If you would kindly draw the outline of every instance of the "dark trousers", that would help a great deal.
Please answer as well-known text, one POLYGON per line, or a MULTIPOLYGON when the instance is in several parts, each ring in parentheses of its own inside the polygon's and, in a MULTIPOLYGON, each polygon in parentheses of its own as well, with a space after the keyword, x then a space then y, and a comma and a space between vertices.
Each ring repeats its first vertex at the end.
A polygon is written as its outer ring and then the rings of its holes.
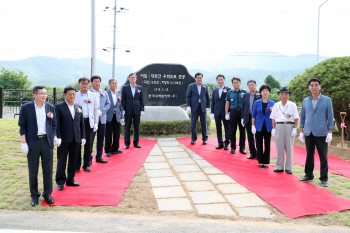
POLYGON ((111 122, 106 121, 105 143, 105 153, 112 152, 117 152, 119 148, 120 130, 120 123, 117 121, 115 113, 111 122), (112 138, 113 136, 113 140, 112 142, 112 138))
POLYGON ((217 133, 218 144, 221 145, 223 145, 222 128, 221 120, 223 122, 225 133, 225 145, 229 145, 230 141, 230 128, 229 121, 225 119, 225 115, 220 113, 218 116, 215 116, 215 120, 217 133))
MULTIPOLYGON (((92 136, 93 130, 94 129, 90 128, 89 118, 85 119, 84 117, 84 123, 86 139, 86 143, 84 146, 83 164, 83 168, 89 167, 91 152, 92 136)), ((77 161, 76 168, 79 169, 80 169, 81 165, 81 144, 79 144, 79 148, 77 157, 77 161)))
POLYGON ((62 143, 57 149, 57 164, 56 177, 56 181, 57 185, 63 185, 65 182, 72 183, 76 180, 74 180, 76 169, 77 157, 79 149, 79 143, 76 143, 75 139, 73 139, 73 141, 69 143, 62 143), (68 169, 67 171, 68 177, 66 177, 66 172, 65 174, 68 153, 69 153, 68 162, 68 169))
POLYGON ((38 177, 37 179, 38 174, 39 162, 41 156, 42 169, 43 173, 43 184, 44 190, 42 196, 46 197, 51 195, 53 187, 52 183, 53 161, 53 149, 49 147, 48 138, 41 138, 40 140, 38 137, 33 148, 29 150, 27 156, 29 175, 29 181, 31 197, 34 198, 39 198, 41 194, 38 190, 38 177))
MULTIPOLYGON (((106 124, 102 124, 100 120, 99 121, 98 125, 98 129, 96 132, 92 132, 92 137, 91 142, 92 140, 91 147, 91 153, 93 150, 93 148, 94 140, 97 133, 97 144, 96 142, 97 152, 95 158, 98 159, 102 157, 103 149, 103 144, 105 136, 106 126, 106 124)), ((91 154, 90 159, 91 161, 93 156, 91 154)))
POLYGON ((326 138, 326 136, 320 137, 315 137, 312 133, 308 136, 305 136, 305 141, 306 145, 307 155, 305 166, 305 175, 309 177, 314 177, 313 173, 314 167, 314 161, 315 145, 316 147, 319 155, 321 168, 320 169, 320 178, 318 178, 322 181, 327 181, 328 179, 328 155, 327 157, 328 149, 328 143, 325 142, 326 138))
POLYGON ((241 110, 230 109, 230 135, 231 149, 235 150, 236 148, 236 136, 237 124, 240 132, 240 139, 239 143, 240 149, 245 149, 245 132, 244 128, 241 124, 241 110))
POLYGON ((201 104, 199 104, 195 112, 191 112, 191 137, 192 141, 196 141, 197 139, 197 125, 198 117, 200 117, 201 126, 202 130, 202 139, 203 141, 207 141, 208 137, 207 130, 207 124, 206 119, 207 115, 206 110, 204 113, 201 108, 201 104))
POLYGON ((130 131, 131 125, 133 122, 134 134, 134 139, 133 143, 134 145, 139 143, 139 132, 140 118, 140 114, 135 114, 133 110, 132 110, 131 114, 127 115, 125 115, 125 129, 124 142, 125 146, 130 145, 130 131))
POLYGON ((257 156, 257 153, 255 144, 255 140, 254 136, 251 131, 251 123, 252 115, 249 115, 249 120, 247 124, 245 124, 245 126, 247 134, 249 146, 250 154, 254 156, 257 156))
POLYGON ((271 136, 271 132, 267 132, 267 128, 266 127, 262 127, 261 132, 257 131, 255 137, 256 135, 256 143, 258 159, 259 164, 269 164, 270 162, 270 148, 271 136), (264 149, 265 147, 265 151, 264 149))

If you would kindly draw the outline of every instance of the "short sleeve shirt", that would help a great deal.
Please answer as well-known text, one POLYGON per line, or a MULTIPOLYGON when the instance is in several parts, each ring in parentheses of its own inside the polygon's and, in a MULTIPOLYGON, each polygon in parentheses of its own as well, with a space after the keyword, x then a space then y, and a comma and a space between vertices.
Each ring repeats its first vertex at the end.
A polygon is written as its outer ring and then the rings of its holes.
POLYGON ((247 91, 240 89, 237 91, 233 89, 228 92, 226 96, 226 101, 229 101, 230 103, 230 109, 235 109, 242 108, 243 98, 243 94, 247 91))
POLYGON ((271 119, 275 119, 276 122, 282 122, 289 121, 294 122, 294 119, 298 119, 299 117, 299 115, 296 104, 294 102, 288 101, 287 102, 285 106, 283 106, 281 101, 280 101, 276 103, 275 103, 272 110, 270 117, 271 119))

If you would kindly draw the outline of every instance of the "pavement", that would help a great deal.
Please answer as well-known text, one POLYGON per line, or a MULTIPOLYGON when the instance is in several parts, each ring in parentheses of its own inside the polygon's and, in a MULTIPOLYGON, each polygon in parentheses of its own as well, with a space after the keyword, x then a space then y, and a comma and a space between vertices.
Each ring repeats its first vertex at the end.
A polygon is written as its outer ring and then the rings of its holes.
POLYGON ((174 138, 164 138, 158 139, 157 143, 149 155, 144 164, 145 169, 150 181, 154 195, 157 201, 158 207, 160 211, 184 211, 195 210, 201 215, 243 216, 250 218, 259 218, 272 219, 275 217, 268 208, 263 200, 256 195, 245 188, 203 159, 174 138))

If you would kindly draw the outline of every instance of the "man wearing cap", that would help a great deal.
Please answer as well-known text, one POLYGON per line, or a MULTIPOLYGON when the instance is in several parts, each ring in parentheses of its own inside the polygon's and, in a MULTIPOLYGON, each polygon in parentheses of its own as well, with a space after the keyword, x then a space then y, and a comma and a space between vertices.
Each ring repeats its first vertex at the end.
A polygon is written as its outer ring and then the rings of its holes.
POLYGON ((299 116, 296 104, 294 102, 288 101, 290 94, 290 90, 286 87, 282 87, 278 93, 281 100, 274 104, 270 117, 272 120, 272 124, 273 128, 271 133, 273 137, 275 137, 277 156, 276 168, 273 172, 283 172, 285 167, 285 172, 288 174, 292 174, 292 165, 293 153, 294 141, 297 130, 299 116), (286 161, 284 167, 284 151, 286 154, 286 161))
POLYGON ((300 121, 300 141, 306 142, 307 156, 305 166, 305 176, 299 179, 299 181, 304 182, 314 179, 313 171, 314 169, 314 158, 315 146, 317 149, 320 160, 320 179, 323 187, 328 187, 328 160, 327 156, 328 150, 328 143, 330 143, 332 139, 332 131, 334 128, 334 120, 332 102, 330 98, 325 96, 320 93, 321 85, 321 81, 316 78, 311 78, 308 82, 309 90, 311 91, 311 95, 304 99, 302 106, 300 121), (305 141, 303 139, 305 133, 305 141))

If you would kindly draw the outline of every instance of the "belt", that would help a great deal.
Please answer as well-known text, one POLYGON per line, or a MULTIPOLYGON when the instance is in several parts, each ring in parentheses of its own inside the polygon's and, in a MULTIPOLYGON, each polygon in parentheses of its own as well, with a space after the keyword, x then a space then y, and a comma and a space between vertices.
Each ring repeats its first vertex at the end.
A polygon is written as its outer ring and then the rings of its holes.
POLYGON ((294 122, 286 121, 284 122, 276 122, 276 124, 296 124, 294 122))
POLYGON ((46 138, 47 137, 46 133, 45 135, 37 135, 37 138, 41 139, 42 138, 46 138))
POLYGON ((242 109, 240 108, 233 108, 231 109, 230 110, 240 111, 242 109))
POLYGON ((90 118, 88 117, 84 117, 84 120, 88 120, 90 118))

